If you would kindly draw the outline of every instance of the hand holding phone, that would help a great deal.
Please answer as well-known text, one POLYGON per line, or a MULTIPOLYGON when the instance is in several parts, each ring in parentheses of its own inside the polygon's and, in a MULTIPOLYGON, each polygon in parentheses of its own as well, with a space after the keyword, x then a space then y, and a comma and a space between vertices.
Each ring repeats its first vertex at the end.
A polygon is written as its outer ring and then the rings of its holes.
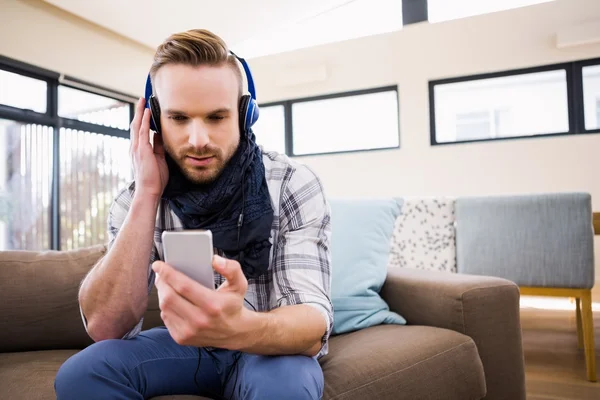
POLYGON ((164 231, 162 235, 162 240, 164 252, 164 261, 175 269, 181 272, 211 290, 215 290, 215 286, 214 271, 212 266, 213 258, 213 251, 212 234, 210 230, 184 230, 182 231, 164 231))

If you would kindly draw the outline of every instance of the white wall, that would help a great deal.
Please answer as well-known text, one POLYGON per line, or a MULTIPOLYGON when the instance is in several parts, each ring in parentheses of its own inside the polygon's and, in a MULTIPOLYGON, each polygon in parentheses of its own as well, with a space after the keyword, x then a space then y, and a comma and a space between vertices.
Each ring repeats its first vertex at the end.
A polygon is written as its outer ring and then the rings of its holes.
POLYGON ((84 80, 138 97, 142 95, 146 77, 152 61, 153 50, 72 15, 41 1, 29 0, 0 0, 0 54, 12 58, 84 80))
MULTIPOLYGON (((575 60, 600 57, 600 44, 594 44, 558 50, 554 44, 556 32, 560 29, 591 21, 600 21, 600 0, 562 0, 530 7, 437 24, 419 24, 394 33, 355 40, 250 60, 260 102, 265 102, 394 84, 399 84, 401 131, 401 148, 397 150, 305 157, 298 159, 313 167, 322 178, 330 196, 436 195, 452 196, 567 191, 585 191, 592 194, 594 211, 600 211, 600 134, 437 146, 430 146, 428 80, 512 69, 575 60), (306 76, 323 67, 327 69, 327 78, 322 81, 291 86, 277 85, 281 80, 297 73, 306 76)), ((597 266, 597 279, 600 280, 600 240, 596 242, 597 266)))
MULTIPOLYGON (((600 0, 560 0, 541 5, 432 25, 420 24, 396 33, 355 40, 273 56, 250 60, 261 102, 271 101, 392 84, 398 84, 400 93, 401 148, 397 150, 298 158, 315 168, 324 181, 328 192, 331 196, 356 195, 446 195, 497 194, 580 190, 592 193, 594 210, 600 211, 600 135, 548 138, 431 147, 429 143, 428 81, 433 79, 489 72, 600 56, 600 45, 596 44, 558 50, 554 45, 556 30, 582 23, 600 20, 600 0), (280 74, 311 73, 312 68, 327 68, 327 79, 321 82, 292 86, 277 86, 280 74)), ((32 0, 0 0, 0 54, 73 76, 137 96, 142 94, 144 81, 152 59, 152 50, 44 3, 32 0)), ((600 256, 596 275, 600 280, 600 256)))

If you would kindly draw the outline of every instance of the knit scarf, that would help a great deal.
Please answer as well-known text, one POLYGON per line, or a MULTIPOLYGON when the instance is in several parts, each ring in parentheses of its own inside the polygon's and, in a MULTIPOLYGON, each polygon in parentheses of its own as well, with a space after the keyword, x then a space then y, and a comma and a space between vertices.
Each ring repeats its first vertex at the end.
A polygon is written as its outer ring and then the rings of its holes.
POLYGON ((209 184, 198 185, 189 181, 172 158, 166 155, 169 172, 169 179, 162 197, 168 200, 171 208, 179 218, 186 229, 206 229, 212 232, 214 247, 222 251, 225 257, 239 261, 246 278, 256 278, 268 269, 271 244, 269 239, 273 217, 273 211, 265 174, 261 151, 255 141, 255 137, 251 129, 246 132, 242 132, 238 148, 217 179, 209 184))

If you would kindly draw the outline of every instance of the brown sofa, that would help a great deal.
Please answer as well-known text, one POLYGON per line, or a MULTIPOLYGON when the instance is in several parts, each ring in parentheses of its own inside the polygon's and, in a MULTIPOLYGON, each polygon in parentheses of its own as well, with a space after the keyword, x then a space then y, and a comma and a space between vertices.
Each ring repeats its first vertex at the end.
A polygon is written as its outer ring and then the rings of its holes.
MULTIPOLYGON (((391 270, 381 293, 392 309, 407 318, 408 326, 379 326, 330 338, 330 354, 321 359, 326 382, 324 399, 392 399, 467 400, 471 399, 510 400, 525 399, 524 373, 519 316, 519 291, 516 285, 503 279, 401 269, 391 270)), ((70 356, 92 343, 82 326, 77 303, 78 285, 85 274, 106 251, 103 245, 70 252, 0 252, 0 399, 55 399, 53 381, 59 366, 70 356)), ((154 291, 146 315, 144 329, 161 324, 156 295, 154 291)), ((162 399, 199 399, 194 396, 163 396, 162 399)))

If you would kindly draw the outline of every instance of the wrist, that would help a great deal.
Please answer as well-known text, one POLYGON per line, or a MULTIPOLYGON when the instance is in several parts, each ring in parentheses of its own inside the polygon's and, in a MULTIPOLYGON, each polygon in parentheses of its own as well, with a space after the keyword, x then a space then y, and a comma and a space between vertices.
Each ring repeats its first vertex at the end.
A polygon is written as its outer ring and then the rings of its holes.
POLYGON ((238 338, 236 348, 240 351, 244 351, 248 352, 260 345, 269 331, 271 324, 271 315, 268 313, 256 312, 243 307, 240 316, 240 328, 238 331, 238 338))
POLYGON ((133 205, 142 206, 152 206, 157 208, 160 202, 161 196, 143 191, 136 190, 134 193, 132 207, 133 205))

